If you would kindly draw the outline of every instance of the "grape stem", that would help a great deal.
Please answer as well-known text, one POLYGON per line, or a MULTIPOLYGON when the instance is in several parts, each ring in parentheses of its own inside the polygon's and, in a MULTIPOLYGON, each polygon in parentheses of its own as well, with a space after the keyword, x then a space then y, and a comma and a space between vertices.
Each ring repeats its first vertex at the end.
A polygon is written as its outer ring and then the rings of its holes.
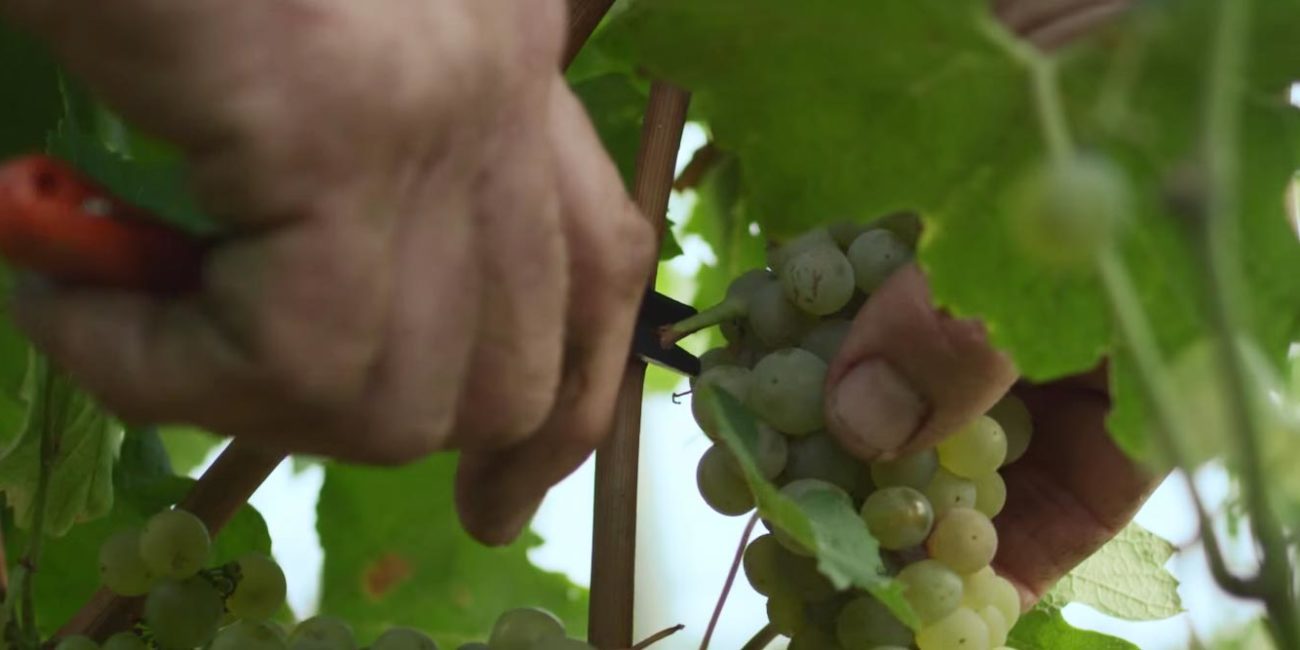
POLYGON ((568 0, 568 38, 563 55, 563 67, 567 68, 577 56, 604 17, 613 5, 614 0, 568 0))
POLYGON ((644 650, 684 629, 686 625, 678 624, 662 630, 644 639, 631 647, 630 650, 644 650))
POLYGON ((721 614, 733 586, 743 559, 744 553, 754 529, 758 521, 757 513, 752 515, 744 529, 731 565, 700 646, 700 650, 707 650, 713 634, 720 619, 721 614))
POLYGON ((762 650, 772 643, 778 634, 775 628, 770 623, 762 628, 748 641, 742 646, 741 650, 762 650))
POLYGON ((683 338, 712 326, 716 326, 726 321, 746 316, 747 306, 744 300, 733 298, 727 298, 721 302, 686 319, 660 329, 660 343, 665 348, 670 348, 683 338))

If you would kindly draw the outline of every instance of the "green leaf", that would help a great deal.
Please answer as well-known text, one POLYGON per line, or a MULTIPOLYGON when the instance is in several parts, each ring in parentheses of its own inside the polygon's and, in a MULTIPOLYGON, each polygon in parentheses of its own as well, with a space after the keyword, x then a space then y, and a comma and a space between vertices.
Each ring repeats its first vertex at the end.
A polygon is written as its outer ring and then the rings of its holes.
POLYGON ((368 641, 389 625, 408 625, 428 631, 445 647, 485 638, 497 616, 506 609, 523 606, 543 607, 565 620, 571 635, 581 635, 585 628, 586 592, 560 575, 541 571, 528 562, 527 552, 541 541, 531 533, 503 548, 486 548, 473 541, 458 525, 452 490, 456 456, 440 454, 420 463, 398 468, 368 468, 329 464, 318 507, 318 527, 325 556, 321 607, 322 613, 343 617, 355 627, 361 640, 368 641))
POLYGON ((223 444, 227 439, 200 429, 190 427, 176 426, 162 428, 159 432, 159 436, 170 460, 173 469, 177 475, 188 475, 205 461, 214 449, 223 444))
POLYGON ((697 200, 683 228, 684 234, 700 236, 709 246, 715 258, 713 264, 704 264, 696 276, 697 288, 694 302, 697 307, 705 308, 722 300, 731 281, 748 270, 766 266, 766 246, 762 237, 750 229, 754 222, 747 208, 740 164, 734 156, 719 154, 718 162, 708 171, 695 191, 697 200))
POLYGON ((0 88, 5 88, 4 111, 4 124, 0 131, 0 159, 37 152, 43 148, 47 134, 56 123, 59 115, 60 99, 57 67, 49 55, 35 40, 0 21, 0 88))
POLYGON ((1105 546, 1060 580, 1043 599, 1044 604, 1059 607, 1074 602, 1088 605, 1108 615, 1127 620, 1141 621, 1158 620, 1177 615, 1183 611, 1178 591, 1178 581, 1164 566, 1176 551, 1169 542, 1135 524, 1131 524, 1105 546))
POLYGON ((1096 632, 1081 630, 1070 625, 1064 618, 1058 608, 1041 606, 1022 617, 1009 635, 1007 645, 1018 650, 1139 650, 1136 646, 1127 641, 1096 632))
POLYGON ((103 516, 111 509, 113 501, 112 478, 113 460, 122 436, 120 426, 86 395, 71 384, 66 378, 55 376, 46 383, 42 376, 31 416, 18 447, 0 463, 0 488, 14 512, 17 524, 25 529, 32 524, 36 508, 35 499, 41 462, 41 431, 44 426, 57 443, 51 460, 49 488, 46 500, 44 530, 49 536, 65 535, 75 523, 103 516))
POLYGON ((818 569, 840 590, 853 586, 865 590, 884 603, 902 621, 914 628, 919 626, 919 621, 902 596, 902 587, 887 575, 880 556, 879 545, 849 501, 828 492, 815 492, 797 501, 785 496, 759 472, 754 460, 758 442, 758 433, 755 416, 739 402, 725 392, 706 389, 693 395, 694 400, 703 400, 718 420, 720 437, 735 454, 757 502, 759 515, 788 534, 806 548, 812 549, 818 560, 818 569))

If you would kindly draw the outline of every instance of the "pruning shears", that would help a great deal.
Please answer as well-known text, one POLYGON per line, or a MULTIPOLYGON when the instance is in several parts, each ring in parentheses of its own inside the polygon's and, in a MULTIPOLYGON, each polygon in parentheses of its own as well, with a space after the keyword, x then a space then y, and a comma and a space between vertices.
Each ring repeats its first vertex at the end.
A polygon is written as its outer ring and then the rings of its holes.
MULTIPOLYGON (((147 291, 171 295, 195 291, 201 286, 203 259, 212 243, 169 226, 142 208, 121 199, 68 164, 43 154, 17 158, 0 166, 0 254, 13 265, 63 283, 147 291)), ((634 334, 632 354, 643 360, 691 376, 699 373, 699 359, 680 347, 665 347, 659 342, 659 328, 695 315, 695 309, 649 288, 643 299, 634 334)))

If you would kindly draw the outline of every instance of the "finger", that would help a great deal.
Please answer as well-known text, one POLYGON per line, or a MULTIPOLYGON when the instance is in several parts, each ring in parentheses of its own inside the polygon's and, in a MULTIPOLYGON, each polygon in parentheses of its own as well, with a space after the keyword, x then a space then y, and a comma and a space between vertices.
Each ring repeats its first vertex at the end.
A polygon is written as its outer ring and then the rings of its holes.
POLYGON ((1025 386, 1016 388, 1031 413, 1036 434, 1025 457, 1002 470, 1008 489, 1007 505, 995 520, 999 532, 998 571, 1020 586, 1026 604, 1034 602, 1054 583, 1126 526, 1161 479, 1132 461, 1116 445, 1104 427, 1110 404, 1105 392, 1090 385, 1092 379, 1080 381, 1071 379, 1044 386, 1025 386))
POLYGON ((547 490, 579 467, 609 431, 622 377, 629 358, 631 333, 652 262, 653 240, 650 229, 627 199, 620 179, 575 100, 565 88, 559 88, 552 130, 560 169, 566 170, 560 179, 571 272, 565 374, 553 412, 533 438, 507 451, 463 454, 457 476, 457 505, 467 531, 486 544, 503 544, 516 537, 536 510, 547 490))
POLYGON ((827 376, 827 426, 847 449, 864 459, 886 458, 931 445, 990 408, 1012 384, 1016 375, 1010 360, 990 344, 980 323, 955 319, 941 313, 932 306, 928 287, 920 270, 914 265, 901 269, 873 294, 859 313, 827 376))

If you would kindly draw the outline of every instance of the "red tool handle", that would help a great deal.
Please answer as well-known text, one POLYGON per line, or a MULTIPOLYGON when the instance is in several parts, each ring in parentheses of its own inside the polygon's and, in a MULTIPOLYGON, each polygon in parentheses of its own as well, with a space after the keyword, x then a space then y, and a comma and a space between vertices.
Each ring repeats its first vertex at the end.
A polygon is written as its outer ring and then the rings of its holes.
POLYGON ((68 165, 50 157, 37 155, 17 159, 0 166, 0 253, 13 265, 47 276, 62 283, 175 293, 199 288, 204 247, 199 241, 148 216, 143 210, 125 203, 68 165))

